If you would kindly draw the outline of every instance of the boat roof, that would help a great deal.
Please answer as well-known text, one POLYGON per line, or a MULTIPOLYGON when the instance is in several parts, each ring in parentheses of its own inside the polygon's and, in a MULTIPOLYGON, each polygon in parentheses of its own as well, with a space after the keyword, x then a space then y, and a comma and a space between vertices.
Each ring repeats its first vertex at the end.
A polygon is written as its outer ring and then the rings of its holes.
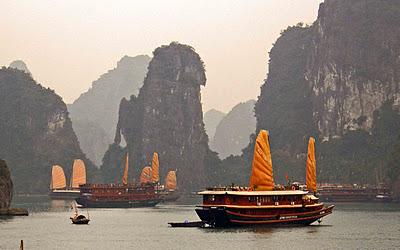
POLYGON ((52 192, 55 193, 80 193, 80 192, 79 188, 78 190, 66 189, 53 189, 52 192))
POLYGON ((301 195, 308 194, 308 192, 307 191, 297 190, 284 190, 264 191, 222 191, 204 190, 206 191, 201 191, 196 194, 201 195, 236 195, 253 196, 257 196, 276 195, 301 195))

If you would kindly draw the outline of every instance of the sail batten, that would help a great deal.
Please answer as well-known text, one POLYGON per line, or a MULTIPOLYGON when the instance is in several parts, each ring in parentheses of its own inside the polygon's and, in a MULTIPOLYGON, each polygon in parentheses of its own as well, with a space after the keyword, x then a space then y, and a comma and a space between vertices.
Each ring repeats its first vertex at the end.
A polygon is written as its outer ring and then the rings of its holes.
POLYGON ((152 174, 152 168, 149 166, 145 166, 147 167, 144 167, 141 173, 140 178, 140 184, 145 184, 151 182, 152 174))
POLYGON ((79 188, 79 185, 86 184, 86 170, 84 162, 80 159, 75 159, 73 165, 71 181, 71 187, 74 188, 79 188))
POLYGON ((129 162, 129 155, 127 152, 126 156, 124 170, 122 179, 122 183, 123 185, 127 185, 128 183, 128 178, 129 162))
POLYGON ((307 159, 306 164, 306 184, 309 191, 311 191, 316 192, 317 190, 316 171, 316 167, 315 150, 315 139, 312 137, 310 137, 308 147, 307 159))
POLYGON ((52 168, 52 174, 51 185, 51 189, 62 189, 66 188, 66 180, 64 172, 62 167, 58 165, 54 165, 52 168))
POLYGON ((258 135, 256 141, 254 151, 252 166, 252 171, 250 179, 250 183, 249 186, 254 190, 262 191, 263 190, 273 190, 274 188, 273 171, 272 166, 272 162, 270 150, 269 139, 268 131, 264 130, 261 130, 258 135))
POLYGON ((152 160, 152 171, 151 180, 154 184, 155 183, 159 182, 159 161, 157 152, 154 152, 152 160))
POLYGON ((165 186, 167 190, 175 190, 177 188, 176 171, 169 171, 166 178, 165 182, 165 186))

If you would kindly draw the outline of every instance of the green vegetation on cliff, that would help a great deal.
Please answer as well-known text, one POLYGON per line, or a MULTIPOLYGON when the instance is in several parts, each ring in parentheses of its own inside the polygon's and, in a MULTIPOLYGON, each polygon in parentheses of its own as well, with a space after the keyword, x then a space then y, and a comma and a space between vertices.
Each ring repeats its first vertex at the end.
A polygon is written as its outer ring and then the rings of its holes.
POLYGON ((13 194, 13 184, 8 166, 4 160, 0 159, 0 210, 3 209, 9 209, 13 194))
POLYGON ((12 173, 15 191, 26 193, 45 193, 49 192, 51 168, 52 164, 58 164, 64 167, 65 172, 68 178, 71 172, 73 159, 80 158, 84 160, 86 164, 89 178, 93 177, 94 168, 91 162, 86 159, 80 148, 69 117, 65 103, 53 90, 47 89, 36 83, 29 74, 19 70, 3 67, 0 72, 0 157, 6 160, 12 173))
MULTIPOLYGON (((399 165, 396 161, 400 155, 398 138, 400 129, 399 108, 400 90, 400 30, 399 25, 400 1, 346 0, 326 0, 320 6, 317 20, 310 27, 300 24, 287 28, 277 40, 270 52, 268 76, 261 88, 261 92, 255 107, 255 113, 257 120, 257 132, 261 129, 269 130, 275 182, 284 183, 286 173, 291 180, 304 181, 307 144, 309 136, 316 137, 317 164, 318 178, 319 182, 332 182, 347 183, 399 185, 399 165)), ((237 176, 250 169, 253 151, 254 135, 253 139, 240 157, 226 159, 221 165, 231 165, 237 176), (244 161, 244 166, 240 168, 239 163, 244 161)), ((248 181, 243 177, 242 182, 248 181)))
POLYGON ((317 140, 318 177, 320 182, 359 183, 369 184, 390 183, 389 173, 395 173, 392 168, 386 167, 400 129, 398 102, 400 95, 400 63, 397 58, 400 54, 400 28, 395 24, 400 14, 400 2, 396 1, 326 0, 320 7, 318 18, 313 25, 305 27, 301 25, 290 27, 282 33, 270 53, 269 72, 256 105, 257 129, 269 129, 271 137, 271 146, 274 168, 274 174, 279 183, 283 181, 283 172, 288 172, 292 179, 304 180, 305 157, 308 137, 313 135, 317 140))

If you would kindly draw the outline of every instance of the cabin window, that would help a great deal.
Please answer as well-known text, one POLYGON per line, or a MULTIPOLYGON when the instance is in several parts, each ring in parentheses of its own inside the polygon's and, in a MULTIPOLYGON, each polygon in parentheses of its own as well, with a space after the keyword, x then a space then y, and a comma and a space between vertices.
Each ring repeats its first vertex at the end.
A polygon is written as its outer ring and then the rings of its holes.
POLYGON ((252 196, 249 196, 248 198, 249 202, 255 202, 256 200, 256 198, 252 196))
POLYGON ((210 195, 209 200, 211 201, 215 201, 215 195, 210 195))

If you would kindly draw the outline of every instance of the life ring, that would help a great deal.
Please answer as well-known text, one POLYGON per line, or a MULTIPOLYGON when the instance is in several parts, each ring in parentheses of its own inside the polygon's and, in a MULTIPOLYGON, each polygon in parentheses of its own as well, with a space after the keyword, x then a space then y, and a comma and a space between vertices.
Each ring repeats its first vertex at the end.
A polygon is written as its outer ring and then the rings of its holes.
POLYGON ((295 191, 296 190, 295 186, 293 186, 291 187, 292 191, 295 191))

